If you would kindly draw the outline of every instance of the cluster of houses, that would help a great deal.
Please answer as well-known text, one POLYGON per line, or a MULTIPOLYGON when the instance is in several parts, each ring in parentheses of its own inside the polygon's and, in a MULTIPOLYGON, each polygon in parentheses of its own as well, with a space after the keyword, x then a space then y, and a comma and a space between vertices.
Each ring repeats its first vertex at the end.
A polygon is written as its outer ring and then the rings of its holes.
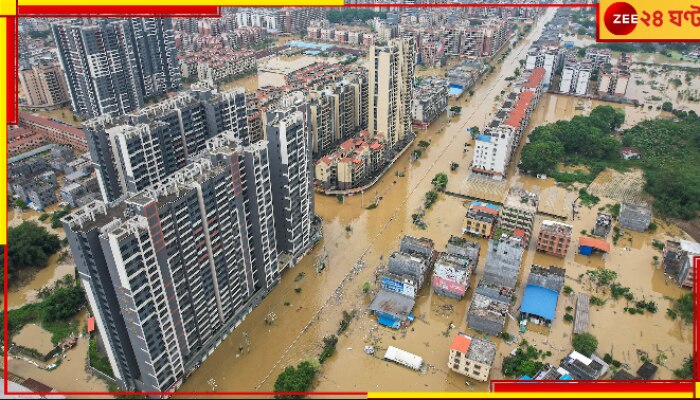
POLYGON ((183 79, 206 81, 216 84, 227 80, 234 79, 248 73, 256 71, 257 65, 254 51, 248 49, 235 51, 226 49, 220 49, 218 50, 211 50, 189 51, 180 52, 177 56, 180 62, 181 74, 183 79))

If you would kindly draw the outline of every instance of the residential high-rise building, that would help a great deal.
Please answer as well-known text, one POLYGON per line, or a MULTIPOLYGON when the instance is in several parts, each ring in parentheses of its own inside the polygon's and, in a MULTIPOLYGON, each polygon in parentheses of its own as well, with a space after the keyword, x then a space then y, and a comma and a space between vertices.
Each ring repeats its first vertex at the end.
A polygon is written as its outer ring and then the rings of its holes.
POLYGON ((180 75, 173 38, 171 20, 163 18, 141 18, 115 19, 99 18, 92 23, 82 24, 78 21, 54 24, 52 27, 61 65, 64 70, 74 112, 81 116, 92 117, 108 114, 115 116, 133 111, 143 106, 148 100, 180 88, 180 75))
POLYGON ((191 158, 204 149, 206 140, 221 132, 231 130, 244 145, 249 144, 248 127, 245 92, 240 88, 218 93, 194 86, 191 90, 180 93, 163 101, 117 118, 102 116, 86 122, 86 137, 104 201, 114 201, 127 192, 137 192, 154 183, 159 182, 189 163, 191 158))
POLYGON ((324 90, 311 92, 308 107, 308 125, 311 138, 312 153, 316 159, 327 154, 341 142, 355 135, 367 127, 367 79, 363 76, 357 76, 330 85, 324 90))
POLYGON ((369 53, 369 114, 368 129, 371 135, 378 136, 391 148, 413 135, 411 114, 413 101, 413 87, 415 63, 415 39, 410 38, 390 40, 387 46, 371 46, 369 53))
POLYGON ((146 391, 169 391, 177 388, 186 374, 225 338, 279 280, 266 142, 244 147, 233 132, 227 131, 207 143, 208 152, 168 178, 118 203, 93 202, 62 219, 82 284, 85 289, 115 377, 125 388, 146 391))
POLYGON ((51 109, 63 106, 69 102, 67 85, 58 63, 54 62, 40 65, 35 65, 30 68, 20 70, 18 73, 19 82, 26 101, 26 105, 36 108, 40 108, 51 109))
MULTIPOLYGON (((307 133, 307 127, 304 113, 283 99, 283 107, 267 112, 266 136, 269 143, 269 148, 272 194, 275 213, 275 226, 277 237, 277 248, 279 253, 285 253, 294 259, 305 252, 311 246, 311 233, 312 217, 314 211, 313 200, 311 150, 307 133)), ((305 105, 297 105, 300 109, 305 109, 305 105)))

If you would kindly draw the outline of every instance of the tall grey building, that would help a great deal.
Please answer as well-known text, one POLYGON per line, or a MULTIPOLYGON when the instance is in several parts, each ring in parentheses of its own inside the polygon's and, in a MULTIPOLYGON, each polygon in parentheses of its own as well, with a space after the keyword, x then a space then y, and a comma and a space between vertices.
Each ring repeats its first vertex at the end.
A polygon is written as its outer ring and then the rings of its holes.
POLYGON ((93 117, 105 114, 119 115, 136 110, 144 105, 147 100, 167 93, 180 87, 180 73, 174 43, 171 20, 162 18, 141 18, 119 19, 100 18, 89 24, 84 24, 79 21, 53 24, 52 29, 58 52, 61 65, 64 70, 74 112, 85 117, 93 117))
MULTIPOLYGON (((311 232, 312 216, 314 211, 313 202, 313 193, 311 173, 311 150, 307 133, 307 127, 304 113, 293 107, 289 106, 267 112, 266 136, 269 144, 270 165, 278 251, 295 258, 305 252, 311 246, 311 232)), ((304 104, 298 108, 305 109, 304 104)))
POLYGON ((413 84, 415 73, 415 39, 409 38, 392 40, 385 46, 372 46, 369 52, 369 110, 368 131, 374 136, 380 135, 383 141, 392 148, 397 144, 412 136, 412 120, 413 84))
POLYGON ((146 391, 169 391, 177 388, 186 374, 226 337, 279 280, 269 165, 265 141, 245 147, 233 131, 226 131, 206 144, 208 151, 177 172, 119 203, 93 202, 62 219, 83 286, 86 291, 115 376, 126 388, 146 391))
POLYGON ((187 165, 193 157, 205 149, 207 140, 224 131, 233 131, 236 137, 245 145, 249 144, 246 106, 244 89, 239 88, 215 94, 211 89, 195 88, 126 115, 114 118, 108 115, 98 117, 84 123, 88 145, 102 193, 103 201, 114 201, 128 192, 136 192, 158 182, 187 165))

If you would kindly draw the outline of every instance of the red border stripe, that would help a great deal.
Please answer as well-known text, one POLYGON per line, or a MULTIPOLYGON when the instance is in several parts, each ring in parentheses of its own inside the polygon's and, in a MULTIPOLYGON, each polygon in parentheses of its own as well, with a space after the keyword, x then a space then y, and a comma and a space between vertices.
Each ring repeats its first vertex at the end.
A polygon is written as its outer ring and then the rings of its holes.
POLYGON ((7 124, 17 124, 17 48, 17 25, 18 21, 16 17, 7 17, 6 20, 6 92, 6 119, 7 124))
POLYGON ((103 6, 98 5, 82 6, 57 6, 44 5, 40 6, 18 6, 18 15, 23 16, 37 16, 50 17, 67 16, 100 16, 104 17, 115 16, 170 16, 174 17, 178 16, 191 17, 220 17, 220 11, 218 6, 111 6, 107 5, 103 6))

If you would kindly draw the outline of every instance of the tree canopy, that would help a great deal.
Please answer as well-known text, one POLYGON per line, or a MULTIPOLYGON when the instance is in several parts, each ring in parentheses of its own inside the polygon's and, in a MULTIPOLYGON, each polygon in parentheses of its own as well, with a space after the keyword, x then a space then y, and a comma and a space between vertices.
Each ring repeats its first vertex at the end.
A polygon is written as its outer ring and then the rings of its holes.
POLYGON ((619 157, 620 142, 611 133, 620 128, 625 118, 623 111, 609 106, 597 106, 589 116, 576 116, 569 121, 558 121, 554 123, 537 127, 529 136, 530 142, 523 148, 521 159, 523 169, 533 174, 550 174, 554 172, 558 162, 562 161, 566 158, 582 158, 594 160, 612 160, 619 157))
POLYGON ((575 336, 572 341, 572 345, 576 351, 582 354, 587 357, 590 357, 594 353, 597 348, 598 344, 597 338, 593 335, 589 333, 583 333, 575 336))
POLYGON ((335 10, 330 10, 327 14, 327 19, 332 23, 344 22, 348 23, 357 20, 366 21, 375 17, 382 19, 386 18, 386 12, 375 12, 374 10, 365 8, 349 8, 351 9, 335 10))
MULTIPOLYGON (((293 366, 288 366, 278 377, 274 385, 274 392, 306 392, 310 387, 314 377, 319 368, 319 366, 307 360, 306 360, 299 363, 296 368, 293 366)), ((274 397, 282 399, 300 398, 304 396, 292 395, 277 395, 274 397)))
POLYGON ((19 225, 8 229, 8 243, 12 244, 8 250, 8 271, 10 276, 13 276, 20 270, 27 267, 37 267, 42 268, 46 266, 50 256, 58 251, 61 247, 60 240, 57 235, 49 233, 45 228, 38 225, 34 222, 26 221, 19 225))

